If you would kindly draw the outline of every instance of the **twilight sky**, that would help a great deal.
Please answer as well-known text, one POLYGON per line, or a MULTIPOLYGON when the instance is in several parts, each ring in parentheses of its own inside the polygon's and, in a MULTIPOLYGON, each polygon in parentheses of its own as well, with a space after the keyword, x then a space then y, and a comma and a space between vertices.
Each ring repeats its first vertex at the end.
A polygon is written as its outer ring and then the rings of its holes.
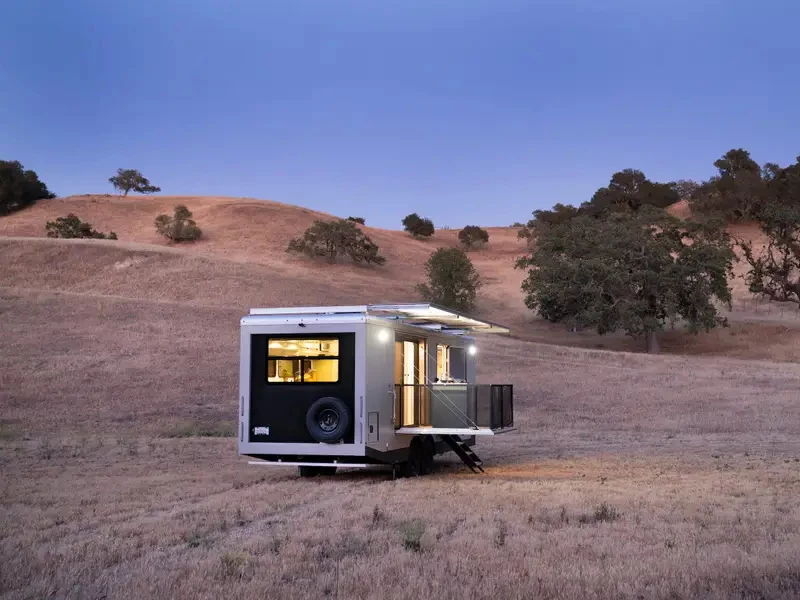
POLYGON ((140 169, 164 194, 246 196, 297 204, 343 216, 364 216, 370 225, 398 228, 403 215, 416 211, 440 225, 503 225, 526 220, 533 209, 584 201, 617 170, 633 167, 660 181, 711 176, 713 161, 733 146, 748 148, 758 162, 790 163, 800 152, 800 2, 792 0, 402 0, 5 0, 0 41, 0 159, 14 159, 33 169, 59 195, 112 191, 107 179, 119 167, 140 169))

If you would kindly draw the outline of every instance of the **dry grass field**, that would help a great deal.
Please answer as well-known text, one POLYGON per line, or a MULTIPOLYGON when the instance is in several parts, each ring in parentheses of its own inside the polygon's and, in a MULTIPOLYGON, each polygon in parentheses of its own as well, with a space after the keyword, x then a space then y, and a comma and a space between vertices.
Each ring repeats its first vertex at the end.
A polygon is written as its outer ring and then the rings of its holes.
POLYGON ((437 232, 435 241, 415 241, 398 232, 368 229, 390 260, 384 270, 342 265, 326 268, 284 254, 285 243, 318 215, 294 207, 246 200, 185 198, 208 238, 192 246, 167 246, 153 236, 152 218, 179 200, 83 197, 48 202, 0 220, 0 507, 0 598, 518 598, 798 598, 800 594, 800 343, 793 317, 734 311, 732 327, 703 337, 668 331, 663 344, 668 353, 657 357, 598 349, 639 349, 627 339, 568 333, 532 318, 523 307, 512 259, 523 249, 511 229, 492 230, 489 246, 472 254, 486 282, 480 312, 513 327, 515 336, 480 340, 480 378, 515 384, 517 431, 478 443, 487 473, 474 476, 450 454, 439 458, 434 475, 394 481, 388 473, 347 472, 313 480, 299 480, 292 470, 252 466, 235 454, 238 319, 249 306, 413 300, 422 262, 436 245, 455 244, 455 232, 437 232), (71 211, 103 231, 116 230, 121 242, 46 240, 43 222, 71 211))

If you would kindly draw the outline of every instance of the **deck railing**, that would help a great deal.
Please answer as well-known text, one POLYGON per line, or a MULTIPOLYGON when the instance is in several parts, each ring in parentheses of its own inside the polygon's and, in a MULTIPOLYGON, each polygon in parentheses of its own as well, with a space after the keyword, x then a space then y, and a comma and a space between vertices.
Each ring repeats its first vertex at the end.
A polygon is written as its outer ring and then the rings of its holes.
POLYGON ((495 430, 513 427, 513 386, 508 384, 435 384, 409 384, 395 385, 395 403, 394 420, 395 428, 406 427, 461 428, 489 428, 495 430))

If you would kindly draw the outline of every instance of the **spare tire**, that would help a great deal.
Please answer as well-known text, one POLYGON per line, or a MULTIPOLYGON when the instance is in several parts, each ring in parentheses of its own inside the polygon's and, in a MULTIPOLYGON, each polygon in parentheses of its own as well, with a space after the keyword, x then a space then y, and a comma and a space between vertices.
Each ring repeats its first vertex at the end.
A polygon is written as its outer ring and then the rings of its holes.
POLYGON ((319 442, 332 443, 340 441, 349 430, 351 422, 351 415, 350 410, 342 400, 334 397, 324 397, 317 400, 311 405, 306 414, 306 426, 311 436, 319 442))

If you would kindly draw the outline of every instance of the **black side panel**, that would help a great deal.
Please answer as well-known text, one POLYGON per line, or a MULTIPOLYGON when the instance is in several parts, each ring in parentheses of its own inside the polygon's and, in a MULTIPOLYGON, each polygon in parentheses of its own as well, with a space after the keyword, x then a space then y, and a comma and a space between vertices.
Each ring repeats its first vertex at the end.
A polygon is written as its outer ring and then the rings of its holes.
MULTIPOLYGON (((335 383, 316 383, 294 384, 266 383, 267 339, 282 336, 253 335, 251 339, 251 384, 249 441, 260 443, 317 443, 306 429, 306 414, 311 404, 321 397, 332 396, 341 399, 350 409, 353 423, 358 420, 354 413, 355 333, 341 333, 329 337, 339 338, 339 381, 335 383), (254 435, 255 427, 269 428, 269 435, 254 435)), ((354 443, 354 430, 352 425, 342 441, 346 443, 354 443)), ((282 337, 299 337, 294 335, 282 337)))

